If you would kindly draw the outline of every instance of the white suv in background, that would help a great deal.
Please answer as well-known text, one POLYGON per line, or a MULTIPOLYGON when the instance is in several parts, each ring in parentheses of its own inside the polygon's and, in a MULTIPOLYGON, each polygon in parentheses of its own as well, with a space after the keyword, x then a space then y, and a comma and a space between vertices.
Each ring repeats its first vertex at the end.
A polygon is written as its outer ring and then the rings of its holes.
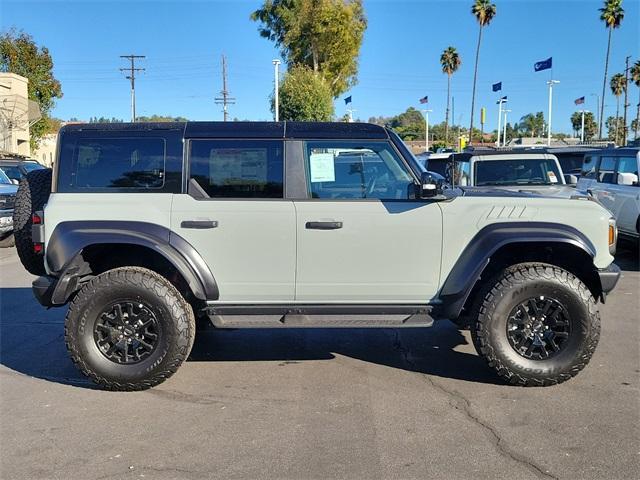
POLYGON ((591 194, 604 206, 613 213, 617 221, 620 235, 637 241, 640 237, 640 187, 639 180, 640 148, 618 148, 601 150, 585 155, 582 171, 577 187, 578 191, 591 194))

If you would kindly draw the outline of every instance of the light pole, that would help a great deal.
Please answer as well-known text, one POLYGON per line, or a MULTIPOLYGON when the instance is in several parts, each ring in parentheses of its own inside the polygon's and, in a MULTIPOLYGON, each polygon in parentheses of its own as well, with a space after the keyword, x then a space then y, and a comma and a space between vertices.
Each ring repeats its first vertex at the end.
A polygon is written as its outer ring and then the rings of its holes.
POLYGON ((554 80, 550 80, 546 83, 549 85, 549 98, 548 113, 547 146, 551 146, 551 142, 552 108, 553 85, 561 83, 560 81, 554 80))
POLYGON ((502 104, 507 102, 507 100, 503 98, 499 98, 501 99, 497 102, 496 102, 499 106, 498 124, 497 133, 497 147, 500 147, 501 125, 502 113, 502 104))
POLYGON ((503 130, 504 128, 503 137, 503 146, 506 146, 507 138, 506 140, 507 114, 512 111, 508 109, 506 109, 502 112, 504 112, 504 123, 503 130))
POLYGON ((280 63, 281 63, 279 59, 274 59, 272 62, 274 66, 274 105, 275 121, 278 122, 279 120, 279 67, 280 63))
POLYGON ((426 128, 425 137, 425 152, 429 152, 429 113, 432 112, 432 108, 427 110, 422 110, 425 116, 425 124, 426 128))
POLYGON ((581 143, 584 143, 585 133, 585 113, 589 113, 589 111, 583 110, 580 111, 581 115, 581 143))

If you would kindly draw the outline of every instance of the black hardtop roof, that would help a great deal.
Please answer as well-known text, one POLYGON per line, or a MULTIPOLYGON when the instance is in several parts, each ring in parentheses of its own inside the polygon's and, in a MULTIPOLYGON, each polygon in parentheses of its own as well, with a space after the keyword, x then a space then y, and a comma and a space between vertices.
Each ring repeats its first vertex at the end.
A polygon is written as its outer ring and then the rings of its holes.
POLYGON ((183 130, 185 138, 221 138, 278 139, 282 138, 329 139, 389 139, 388 131, 382 126, 366 123, 324 122, 190 122, 160 122, 138 123, 103 123, 69 124, 63 127, 63 132, 86 131, 128 131, 183 130))
POLYGON ((637 155, 640 150, 640 148, 636 147, 621 147, 619 148, 614 148, 602 149, 592 152, 601 155, 619 156, 626 155, 637 155))

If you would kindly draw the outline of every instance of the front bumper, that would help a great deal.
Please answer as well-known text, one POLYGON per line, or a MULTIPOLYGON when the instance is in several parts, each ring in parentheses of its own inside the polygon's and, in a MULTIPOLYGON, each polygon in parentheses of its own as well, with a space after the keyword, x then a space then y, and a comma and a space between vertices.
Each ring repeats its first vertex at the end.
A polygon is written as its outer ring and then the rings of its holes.
POLYGON ((7 233, 13 232, 13 211, 8 211, 4 210, 0 212, 0 237, 7 233))
POLYGON ((617 283, 621 275, 621 271, 619 266, 617 266, 614 262, 607 267, 603 269, 598 269, 597 272, 600 279, 603 294, 606 294, 613 290, 617 283))

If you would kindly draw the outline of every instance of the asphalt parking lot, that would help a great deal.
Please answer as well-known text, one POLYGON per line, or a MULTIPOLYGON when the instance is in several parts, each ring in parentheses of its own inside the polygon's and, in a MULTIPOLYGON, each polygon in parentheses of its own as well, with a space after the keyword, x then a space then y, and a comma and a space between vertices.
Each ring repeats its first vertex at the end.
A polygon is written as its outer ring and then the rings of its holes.
POLYGON ((64 309, 42 310, 30 292, 31 277, 22 268, 13 249, 0 250, 0 473, 1 479, 216 478, 358 479, 557 478, 588 479, 638 479, 640 460, 640 275, 637 256, 626 250, 617 257, 625 275, 602 309, 602 340, 590 365, 572 381, 555 387, 531 389, 506 386, 488 370, 473 349, 467 332, 461 333, 446 321, 430 329, 400 330, 272 330, 202 331, 190 359, 173 378, 153 390, 131 394, 100 391, 78 373, 67 356, 63 340, 64 309))

